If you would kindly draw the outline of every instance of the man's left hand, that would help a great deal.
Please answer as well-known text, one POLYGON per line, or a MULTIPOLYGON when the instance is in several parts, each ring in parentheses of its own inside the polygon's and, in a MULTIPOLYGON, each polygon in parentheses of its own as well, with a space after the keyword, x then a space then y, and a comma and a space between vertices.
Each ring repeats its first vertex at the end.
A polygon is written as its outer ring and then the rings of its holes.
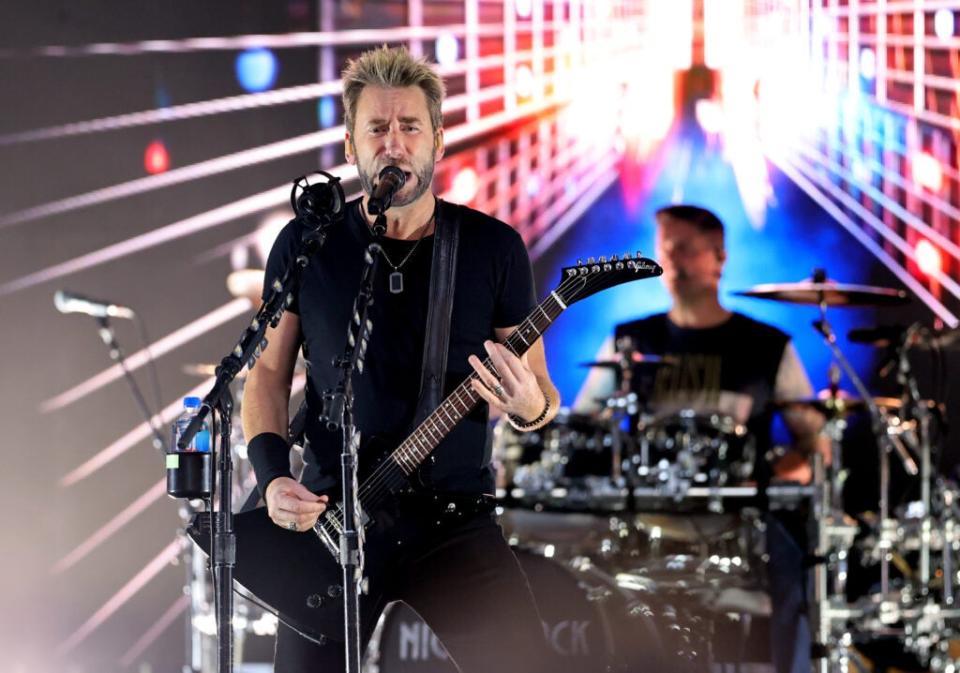
POLYGON ((496 374, 484 366, 478 356, 472 355, 467 359, 480 378, 471 380, 472 387, 488 404, 504 412, 528 421, 537 418, 546 406, 546 399, 535 375, 521 358, 517 356, 503 345, 487 340, 484 345, 496 374))

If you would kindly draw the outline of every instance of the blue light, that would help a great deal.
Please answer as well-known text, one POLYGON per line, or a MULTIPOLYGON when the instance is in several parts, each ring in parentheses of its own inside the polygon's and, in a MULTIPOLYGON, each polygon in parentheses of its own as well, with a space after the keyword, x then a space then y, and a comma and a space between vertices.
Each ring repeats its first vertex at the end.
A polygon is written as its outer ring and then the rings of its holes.
POLYGON ((946 40, 954 36, 955 30, 955 16, 952 10, 945 8, 941 8, 935 12, 934 19, 934 24, 935 34, 942 40, 946 40))
POLYGON ((331 96, 324 96, 319 99, 317 107, 318 121, 321 128, 328 128, 334 125, 336 120, 336 110, 334 100, 331 96))
POLYGON ((455 63, 459 57, 459 44, 456 36, 449 32, 445 32, 438 35, 435 45, 435 55, 438 64, 442 66, 449 66, 455 63))
POLYGON ((278 69, 277 59, 271 50, 263 48, 256 48, 246 50, 238 55, 235 64, 236 75, 241 87, 250 92, 258 92, 266 90, 272 87, 275 81, 278 69))

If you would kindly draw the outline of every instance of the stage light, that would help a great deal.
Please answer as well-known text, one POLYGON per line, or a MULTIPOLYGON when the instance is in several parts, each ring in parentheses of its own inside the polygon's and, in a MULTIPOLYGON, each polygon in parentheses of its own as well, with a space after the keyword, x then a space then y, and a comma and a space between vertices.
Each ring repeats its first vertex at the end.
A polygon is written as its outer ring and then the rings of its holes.
POLYGON ((915 256, 917 265, 921 272, 929 276, 941 271, 942 267, 942 259, 940 251, 931 243, 927 239, 922 239, 915 245, 915 256))
POLYGON ((515 0, 515 7, 517 16, 522 19, 529 19, 532 13, 532 6, 533 0, 515 0))
POLYGON ((534 78, 530 67, 524 64, 517 67, 515 74, 515 91, 518 98, 523 99, 528 99, 533 95, 534 85, 534 78))
POLYGON ((459 43, 455 35, 449 32, 445 32, 438 35, 435 45, 435 55, 437 62, 440 66, 450 66, 456 63, 459 58, 459 43))
POLYGON ((869 48, 865 48, 860 51, 860 75, 864 78, 871 81, 875 79, 876 73, 876 55, 873 49, 869 48))
POLYGON ((850 162, 850 171, 856 183, 862 186, 871 184, 873 177, 872 171, 867 161, 862 156, 854 156, 850 162))
POLYGON ((452 202, 466 204, 471 202, 476 196, 479 186, 477 172, 472 168, 466 167, 459 170, 454 179, 451 188, 452 202))
POLYGON ((533 174, 528 177, 526 184, 526 192, 529 197, 535 196, 541 190, 541 183, 539 175, 533 174))
POLYGON ((934 13, 934 26, 935 34, 942 40, 946 40, 952 38, 955 32, 955 18, 953 10, 946 8, 941 8, 934 13))
POLYGON ((336 109, 334 99, 330 96, 323 96, 318 100, 317 109, 318 120, 320 128, 328 128, 334 126, 336 122, 336 109))
POLYGON ((263 48, 252 48, 241 53, 236 57, 235 68, 237 78, 241 86, 249 92, 260 92, 271 88, 275 81, 278 69, 277 59, 271 50, 263 48))
POLYGON ((920 185, 932 191, 936 192, 940 190, 942 185, 942 169, 939 161, 929 154, 925 152, 919 152, 913 154, 912 161, 912 174, 915 182, 920 185))
POLYGON ((167 171, 170 165, 169 154, 163 142, 159 140, 155 140, 146 147, 144 155, 144 166, 147 173, 154 175, 167 171))
POLYGON ((723 111, 720 106, 716 101, 709 99, 698 99, 695 105, 695 115, 698 122, 705 133, 710 134, 718 134, 723 130, 724 117, 723 111))

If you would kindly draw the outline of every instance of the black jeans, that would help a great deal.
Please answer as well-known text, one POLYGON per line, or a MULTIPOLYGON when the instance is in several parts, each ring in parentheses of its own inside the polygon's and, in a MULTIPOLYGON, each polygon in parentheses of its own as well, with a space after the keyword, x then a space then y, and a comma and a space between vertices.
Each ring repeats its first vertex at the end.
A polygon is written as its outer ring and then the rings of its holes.
MULTIPOLYGON (((400 555, 383 594, 377 597, 374 614, 365 615, 361 629, 362 651, 366 648, 379 614, 388 602, 401 599, 420 614, 441 641, 461 673, 539 673, 547 660, 548 651, 538 612, 528 582, 492 514, 479 513, 459 522, 445 524, 414 538, 413 548, 400 555)), ((336 673, 345 669, 345 649, 343 643, 331 642, 319 647, 281 624, 277 637, 275 659, 275 673, 336 673)))

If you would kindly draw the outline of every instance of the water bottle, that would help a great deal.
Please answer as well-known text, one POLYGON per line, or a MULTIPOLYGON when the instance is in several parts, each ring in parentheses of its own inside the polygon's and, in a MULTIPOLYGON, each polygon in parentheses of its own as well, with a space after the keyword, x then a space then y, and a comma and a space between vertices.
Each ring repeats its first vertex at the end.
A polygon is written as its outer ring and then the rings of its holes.
POLYGON ((172 425, 172 442, 166 457, 167 493, 173 497, 195 499, 211 497, 212 493, 213 475, 211 453, 211 441, 209 424, 205 421, 188 446, 182 450, 177 447, 177 443, 188 426, 196 415, 201 405, 201 400, 196 397, 186 397, 183 402, 183 411, 172 425))
MULTIPOLYGON (((176 445, 185 430, 199 410, 202 401, 197 397, 186 397, 183 401, 184 409, 174 422, 173 430, 174 444, 174 452, 179 450, 176 445)), ((208 424, 205 420, 201 427, 191 441, 190 445, 182 450, 206 452, 210 452, 210 432, 208 424)))

